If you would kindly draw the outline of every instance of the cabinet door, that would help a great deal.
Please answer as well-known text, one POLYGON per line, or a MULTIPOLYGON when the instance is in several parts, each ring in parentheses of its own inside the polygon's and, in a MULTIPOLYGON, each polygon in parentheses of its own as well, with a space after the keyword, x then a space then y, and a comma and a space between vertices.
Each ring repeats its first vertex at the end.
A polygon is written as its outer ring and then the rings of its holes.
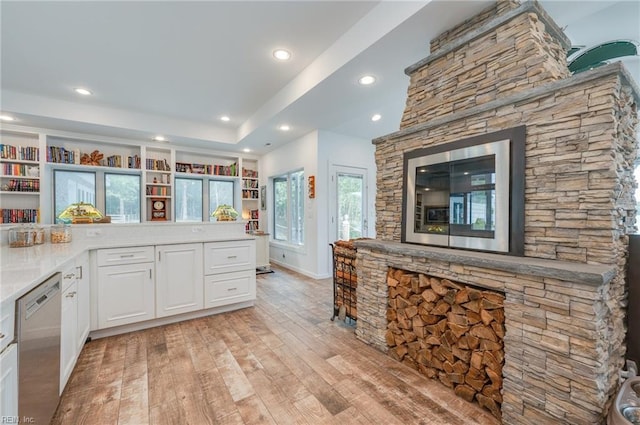
POLYGON ((18 380, 17 357, 17 344, 11 344, 0 356, 0 407, 1 417, 7 420, 18 417, 18 380))
POLYGON ((256 265, 256 255, 255 240, 249 238, 248 240, 204 243, 205 275, 238 271, 251 269, 255 271, 256 265))
POLYGON ((7 300, 0 307, 0 352, 13 341, 14 337, 15 317, 15 301, 11 302, 7 300))
POLYGON ((62 294, 61 307, 61 342, 60 365, 60 393, 61 395, 75 364, 77 349, 77 323, 78 313, 77 282, 72 282, 62 294))
POLYGON ((254 270, 247 270, 238 272, 218 274, 205 277, 205 308, 209 308, 214 307, 232 304, 245 301, 255 300, 256 296, 256 278, 254 270))
POLYGON ((136 264, 114 266, 98 267, 98 325, 99 329, 133 323, 155 318, 155 312, 153 274, 153 263, 136 264))
POLYGON ((77 330, 77 340, 78 352, 80 352, 88 336, 90 329, 90 280, 89 257, 88 253, 84 253, 77 259, 76 264, 77 294, 78 311, 77 330))
POLYGON ((201 243, 188 244, 156 246, 156 309, 158 318, 202 309, 204 296, 203 281, 203 252, 201 243))

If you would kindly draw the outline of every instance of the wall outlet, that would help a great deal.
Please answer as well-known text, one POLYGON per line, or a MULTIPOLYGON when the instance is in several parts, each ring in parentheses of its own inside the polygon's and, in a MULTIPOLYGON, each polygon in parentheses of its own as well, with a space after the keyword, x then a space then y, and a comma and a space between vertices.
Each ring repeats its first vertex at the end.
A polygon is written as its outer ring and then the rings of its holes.
POLYGON ((192 229, 192 233, 202 233, 204 230, 202 226, 193 226, 192 229))
POLYGON ((87 229, 86 234, 87 237, 96 237, 102 235, 102 230, 100 229, 87 229))

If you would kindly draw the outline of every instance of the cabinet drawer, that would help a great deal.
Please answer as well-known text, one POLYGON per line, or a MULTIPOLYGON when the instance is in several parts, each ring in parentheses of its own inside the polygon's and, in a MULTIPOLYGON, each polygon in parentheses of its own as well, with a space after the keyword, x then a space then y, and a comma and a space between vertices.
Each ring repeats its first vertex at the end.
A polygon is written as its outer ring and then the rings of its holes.
POLYGON ((250 269, 255 271, 255 261, 256 257, 255 244, 255 240, 245 240, 247 241, 216 242, 206 243, 204 246, 205 254, 205 275, 230 272, 250 269))
POLYGON ((64 291, 73 283, 77 280, 75 264, 68 267, 62 271, 62 283, 61 290, 64 291))
POLYGON ((256 281, 254 269, 244 271, 205 276, 205 308, 213 307, 237 303, 243 301, 254 300, 256 297, 256 281))
POLYGON ((147 262, 154 262, 154 246, 144 246, 142 247, 114 248, 112 249, 101 249, 97 251, 97 263, 98 267, 116 265, 131 264, 147 262))
POLYGON ((15 303, 6 303, 1 306, 0 313, 0 352, 13 341, 14 337, 15 313, 15 303))

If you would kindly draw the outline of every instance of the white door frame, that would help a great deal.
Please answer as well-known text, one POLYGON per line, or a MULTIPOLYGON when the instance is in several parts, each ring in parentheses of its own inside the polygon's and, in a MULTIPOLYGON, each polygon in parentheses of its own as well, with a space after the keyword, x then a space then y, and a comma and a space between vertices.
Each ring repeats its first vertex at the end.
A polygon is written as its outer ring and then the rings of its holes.
POLYGON ((362 205, 362 211, 363 223, 362 236, 366 238, 369 234, 368 211, 368 177, 366 168, 334 164, 330 164, 329 169, 329 214, 328 239, 331 244, 337 239, 339 220, 337 216, 337 178, 338 174, 349 174, 362 176, 363 182, 362 205))

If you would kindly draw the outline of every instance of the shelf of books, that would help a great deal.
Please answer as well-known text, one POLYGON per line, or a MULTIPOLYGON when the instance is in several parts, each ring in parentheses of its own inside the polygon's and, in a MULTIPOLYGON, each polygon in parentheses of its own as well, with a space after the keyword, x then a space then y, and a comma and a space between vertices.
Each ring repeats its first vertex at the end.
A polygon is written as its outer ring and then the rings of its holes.
POLYGON ((41 179, 40 174, 40 159, 39 136, 34 133, 6 131, 2 130, 0 134, 0 193, 2 197, 0 204, 0 223, 34 223, 39 222, 39 200, 41 179))

